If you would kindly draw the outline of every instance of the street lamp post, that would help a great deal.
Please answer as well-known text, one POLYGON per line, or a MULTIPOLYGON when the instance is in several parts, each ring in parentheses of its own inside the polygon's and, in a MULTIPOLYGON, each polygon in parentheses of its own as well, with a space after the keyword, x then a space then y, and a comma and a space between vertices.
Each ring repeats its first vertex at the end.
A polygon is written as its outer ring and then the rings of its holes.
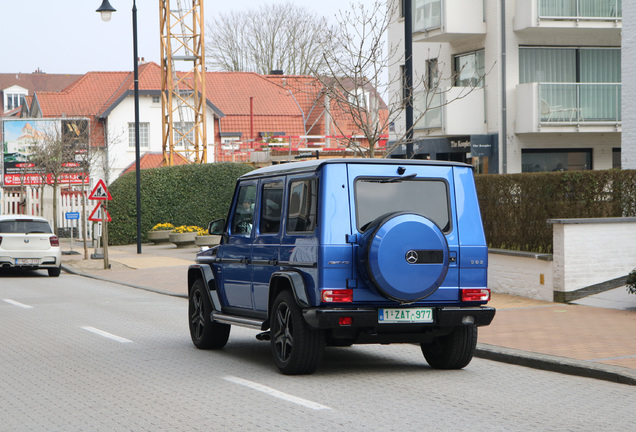
MULTIPOLYGON (((132 16, 133 24, 133 54, 134 76, 134 100, 135 122, 135 156, 136 178, 136 202, 137 224, 137 253, 141 255, 141 204, 140 181, 140 154, 139 95, 138 62, 137 33, 137 15, 136 0, 133 0, 132 16)), ((112 12, 117 10, 110 5, 109 0, 103 0, 102 5, 95 11, 100 13, 103 21, 107 22, 110 20, 112 12)))

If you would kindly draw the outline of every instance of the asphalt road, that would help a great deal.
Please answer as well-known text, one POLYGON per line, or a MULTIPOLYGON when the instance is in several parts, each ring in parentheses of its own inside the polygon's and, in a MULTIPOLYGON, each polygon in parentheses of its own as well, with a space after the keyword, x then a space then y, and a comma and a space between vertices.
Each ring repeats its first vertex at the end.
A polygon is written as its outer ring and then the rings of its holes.
POLYGON ((271 358, 268 343, 255 340, 255 331, 233 328, 227 348, 220 351, 202 351, 195 349, 189 339, 186 300, 67 274, 53 279, 38 271, 25 274, 0 273, 0 431, 299 431, 427 431, 463 430, 480 431, 564 431, 636 430, 636 414, 633 409, 633 386, 541 371, 477 358, 462 371, 437 371, 429 368, 416 345, 360 346, 327 349, 322 367, 314 375, 291 377, 280 375, 271 358))

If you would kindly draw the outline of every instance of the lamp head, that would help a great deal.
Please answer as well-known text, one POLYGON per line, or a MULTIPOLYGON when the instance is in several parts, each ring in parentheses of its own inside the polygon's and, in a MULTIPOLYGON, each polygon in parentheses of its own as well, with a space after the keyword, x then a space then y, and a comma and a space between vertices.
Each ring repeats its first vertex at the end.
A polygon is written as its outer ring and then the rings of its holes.
POLYGON ((108 0, 103 0, 101 6, 95 11, 100 13, 101 15, 102 20, 106 22, 110 21, 112 13, 116 11, 116 9, 111 5, 110 4, 108 0))

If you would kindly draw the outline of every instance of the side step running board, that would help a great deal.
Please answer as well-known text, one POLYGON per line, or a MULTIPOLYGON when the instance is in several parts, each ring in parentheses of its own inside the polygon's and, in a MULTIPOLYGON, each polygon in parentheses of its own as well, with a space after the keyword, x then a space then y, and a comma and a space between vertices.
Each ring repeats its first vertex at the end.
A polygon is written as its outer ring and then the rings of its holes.
POLYGON ((261 330, 263 329, 263 321, 257 319, 253 319, 231 315, 227 315, 222 313, 216 312, 212 312, 211 317, 212 320, 219 323, 234 325, 261 330))

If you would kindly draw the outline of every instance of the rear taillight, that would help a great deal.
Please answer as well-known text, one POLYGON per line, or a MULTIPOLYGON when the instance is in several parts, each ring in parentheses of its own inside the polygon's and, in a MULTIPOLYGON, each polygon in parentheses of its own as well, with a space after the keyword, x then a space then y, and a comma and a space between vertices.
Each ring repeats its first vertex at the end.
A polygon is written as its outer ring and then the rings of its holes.
POLYGON ((50 239, 50 245, 53 247, 59 247, 60 243, 59 242, 59 238, 56 236, 51 236, 50 239))
POLYGON ((481 302, 490 300, 490 289, 461 289, 461 301, 468 302, 480 301, 481 302))
POLYGON ((0 235, 0 246, 2 242, 2 237, 0 235))
POLYGON ((322 298, 322 302, 329 303, 338 303, 353 302, 353 290, 349 289, 332 289, 330 290, 323 290, 321 298, 322 298))

